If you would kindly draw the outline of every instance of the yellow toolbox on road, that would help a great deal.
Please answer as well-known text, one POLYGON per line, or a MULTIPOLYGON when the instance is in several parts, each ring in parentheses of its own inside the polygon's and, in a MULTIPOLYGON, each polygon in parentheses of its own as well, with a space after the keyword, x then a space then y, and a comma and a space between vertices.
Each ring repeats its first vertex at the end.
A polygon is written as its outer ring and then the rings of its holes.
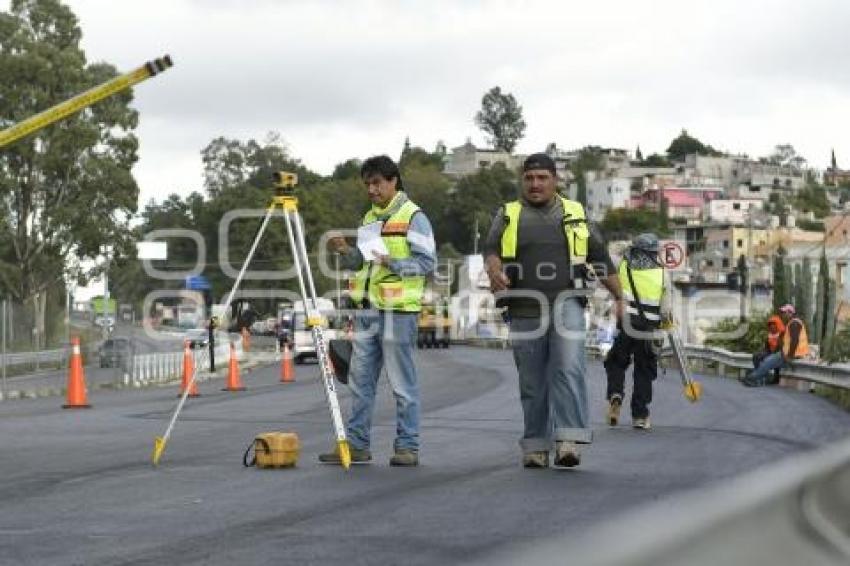
POLYGON ((256 436, 246 451, 243 457, 243 464, 247 467, 256 465, 257 468, 273 468, 292 467, 296 465, 300 452, 300 442, 297 434, 289 432, 265 432, 256 436), (255 456, 249 462, 249 458, 252 448, 255 456))

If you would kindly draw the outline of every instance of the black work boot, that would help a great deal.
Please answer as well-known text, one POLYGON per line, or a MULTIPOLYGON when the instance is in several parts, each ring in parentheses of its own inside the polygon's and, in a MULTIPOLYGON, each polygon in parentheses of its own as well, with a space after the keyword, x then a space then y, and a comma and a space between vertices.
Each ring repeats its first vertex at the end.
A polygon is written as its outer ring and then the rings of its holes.
POLYGON ((396 449, 394 454, 391 458, 389 462, 391 466, 418 466, 419 461, 418 456, 418 452, 410 449, 396 449))

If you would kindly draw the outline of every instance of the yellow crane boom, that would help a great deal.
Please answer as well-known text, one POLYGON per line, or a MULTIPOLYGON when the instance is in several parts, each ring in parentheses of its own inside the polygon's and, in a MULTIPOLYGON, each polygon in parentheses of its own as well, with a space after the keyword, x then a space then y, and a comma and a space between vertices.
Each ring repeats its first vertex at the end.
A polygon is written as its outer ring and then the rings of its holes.
POLYGON ((148 62, 136 69, 107 81, 18 123, 0 131, 0 148, 48 126, 102 100, 169 69, 173 64, 169 54, 165 56, 148 62))

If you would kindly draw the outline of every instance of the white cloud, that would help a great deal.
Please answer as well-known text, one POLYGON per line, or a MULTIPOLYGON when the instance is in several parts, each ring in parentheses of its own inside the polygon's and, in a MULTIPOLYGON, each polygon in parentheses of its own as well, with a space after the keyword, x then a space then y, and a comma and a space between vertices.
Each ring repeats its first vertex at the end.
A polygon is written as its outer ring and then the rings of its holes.
POLYGON ((73 0, 69 3, 80 19, 90 60, 106 60, 125 70, 167 52, 175 58, 175 68, 137 88, 135 106, 141 111, 140 162, 134 170, 142 188, 142 200, 201 189, 200 150, 215 136, 262 139, 269 130, 279 131, 305 165, 324 173, 349 157, 381 153, 398 154, 406 134, 415 143, 431 148, 439 138, 452 147, 469 137, 484 142, 472 119, 484 91, 496 84, 514 94, 523 105, 528 129, 519 151, 541 150, 551 140, 563 148, 597 144, 663 152, 682 126, 712 146, 763 156, 777 143, 790 142, 814 165, 824 166, 834 145, 840 161, 850 154, 850 132, 845 127, 850 106, 850 71, 842 60, 850 41, 841 28, 850 15, 850 4, 840 0, 738 2, 733 0, 617 2, 394 2, 150 1, 110 3, 93 0, 73 0))

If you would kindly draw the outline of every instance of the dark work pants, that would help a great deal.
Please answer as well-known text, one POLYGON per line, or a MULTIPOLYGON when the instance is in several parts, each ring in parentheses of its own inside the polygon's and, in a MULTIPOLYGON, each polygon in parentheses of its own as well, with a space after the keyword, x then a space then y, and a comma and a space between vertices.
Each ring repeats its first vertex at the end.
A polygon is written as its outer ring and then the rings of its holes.
POLYGON ((652 399, 652 383, 657 377, 657 357, 654 353, 649 340, 639 339, 630 336, 621 329, 618 333, 604 363, 607 376, 607 400, 611 398, 614 393, 624 397, 625 372, 634 358, 633 374, 634 386, 631 399, 631 412, 632 418, 645 418, 649 416, 649 405, 652 399))

